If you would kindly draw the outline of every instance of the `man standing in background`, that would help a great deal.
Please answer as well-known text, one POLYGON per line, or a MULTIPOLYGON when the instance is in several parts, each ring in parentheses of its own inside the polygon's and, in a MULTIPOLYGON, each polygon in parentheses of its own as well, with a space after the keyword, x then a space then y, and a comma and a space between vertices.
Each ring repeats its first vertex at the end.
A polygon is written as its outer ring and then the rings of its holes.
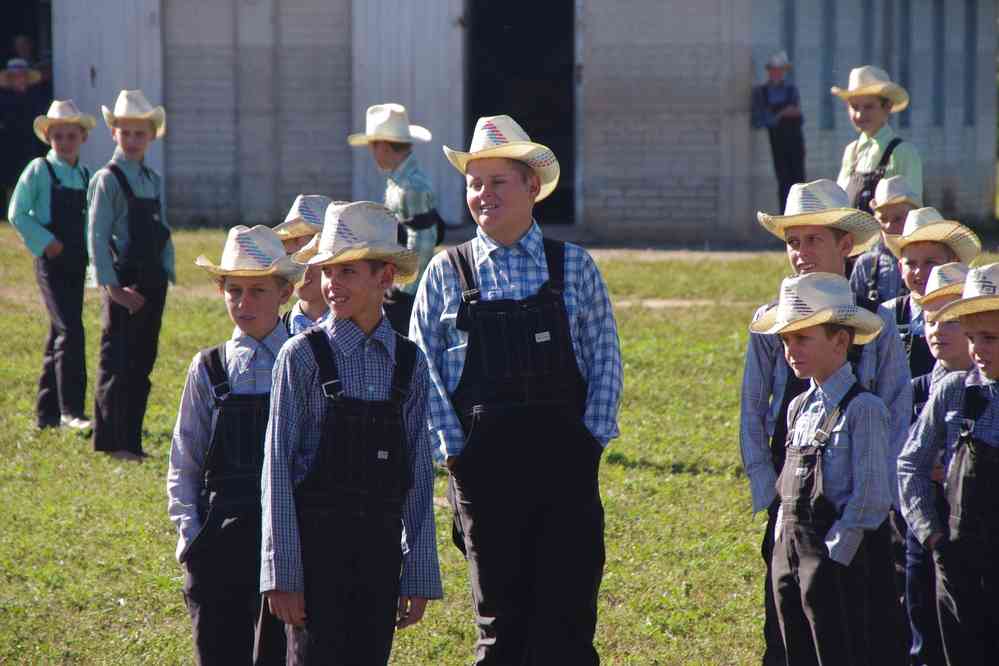
POLYGON ((785 81, 785 77, 791 66, 786 52, 780 51, 769 58, 766 64, 768 82, 753 88, 751 125, 757 129, 764 127, 768 130, 775 174, 778 180, 778 210, 784 208, 791 184, 806 182, 804 166, 805 149, 802 131, 803 118, 801 113, 799 93, 797 87, 785 81))

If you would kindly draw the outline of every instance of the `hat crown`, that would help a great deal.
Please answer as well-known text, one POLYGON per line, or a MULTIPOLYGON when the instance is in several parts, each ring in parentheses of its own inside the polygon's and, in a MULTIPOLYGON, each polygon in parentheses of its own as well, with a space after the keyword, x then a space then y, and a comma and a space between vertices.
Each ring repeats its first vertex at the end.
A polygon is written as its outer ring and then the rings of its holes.
POLYGON ((300 194, 295 199, 285 219, 285 222, 290 222, 300 218, 309 224, 316 227, 317 232, 320 231, 324 221, 325 212, 329 205, 333 203, 331 198, 324 195, 308 195, 300 194))
POLYGON ((45 116, 52 119, 76 118, 83 115, 73 100, 53 100, 45 116))
POLYGON ((25 59, 21 58, 12 58, 6 61, 6 70, 18 71, 30 69, 30 65, 25 59))
POLYGON ((817 272, 787 278, 782 281, 777 311, 777 320, 789 323, 807 318, 821 311, 832 309, 836 312, 835 320, 845 320, 856 314, 857 306, 849 283, 844 277, 830 273, 817 272))
POLYGON ((319 253, 329 253, 336 255, 347 249, 357 249, 376 246, 380 248, 395 247, 400 250, 404 249, 398 243, 398 220, 385 206, 372 202, 354 202, 344 206, 329 206, 326 210, 324 225, 317 248, 319 253))
POLYGON ((408 137, 410 133, 408 114, 404 106, 394 103, 388 103, 370 106, 366 112, 366 134, 397 135, 401 137, 408 137))
POLYGON ((817 212, 834 208, 851 208, 848 194, 832 180, 826 179, 820 179, 807 183, 800 183, 792 185, 788 194, 784 215, 786 216, 817 212))
POLYGON ((985 296, 999 296, 999 262, 975 268, 970 269, 965 280, 962 298, 966 299, 969 298, 985 296))
POLYGON ((849 76, 848 89, 851 91, 874 85, 893 83, 885 70, 874 66, 868 65, 852 69, 849 76))
POLYGON ((928 295, 936 291, 952 285, 965 282, 969 272, 969 268, 966 264, 958 262, 951 262, 933 267, 928 278, 926 283, 925 294, 928 295))
POLYGON ((882 178, 878 183, 875 189, 875 193, 872 205, 876 207, 882 205, 887 201, 906 199, 913 202, 917 202, 920 200, 909 184, 908 180, 903 176, 898 175, 887 178, 882 178))
POLYGON ((265 270, 272 266, 275 262, 285 257, 285 251, 281 240, 271 228, 263 225, 257 225, 251 228, 244 225, 237 225, 229 230, 220 262, 219 267, 228 271, 239 270, 265 270))
POLYGON ((478 118, 471 142, 470 153, 515 142, 531 142, 530 137, 517 122, 507 115, 498 115, 478 118))
POLYGON ((784 49, 769 56, 766 66, 772 68, 784 68, 790 65, 788 55, 784 49))
POLYGON ((909 211, 906 217, 902 234, 902 238, 910 236, 918 230, 928 225, 944 221, 943 217, 938 210, 932 207, 924 207, 909 211))
POLYGON ((151 113, 154 109, 141 90, 121 90, 116 100, 113 113, 117 117, 125 117, 142 115, 151 113))

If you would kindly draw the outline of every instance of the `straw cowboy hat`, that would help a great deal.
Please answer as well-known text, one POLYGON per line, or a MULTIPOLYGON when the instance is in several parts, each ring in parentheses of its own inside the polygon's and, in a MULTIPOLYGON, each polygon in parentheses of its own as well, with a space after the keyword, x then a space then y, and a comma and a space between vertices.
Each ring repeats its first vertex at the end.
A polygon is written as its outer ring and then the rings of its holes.
POLYGON ((849 283, 844 277, 830 273, 817 272, 783 279, 778 305, 771 308, 750 325, 751 332, 765 334, 775 334, 791 332, 826 323, 844 325, 855 329, 854 343, 862 345, 874 340, 881 330, 883 322, 880 317, 857 305, 849 283))
POLYGON ((195 259, 195 264, 213 275, 239 277, 280 276, 294 283, 302 276, 303 268, 286 255, 282 242, 270 227, 259 225, 250 228, 243 225, 237 225, 229 230, 220 263, 216 265, 203 255, 195 259))
POLYGON ((419 142, 423 143, 431 141, 432 135, 427 128, 409 123, 408 114, 405 107, 395 102, 370 106, 366 112, 365 133, 350 134, 347 139, 348 143, 352 146, 363 146, 375 141, 387 141, 403 143, 419 142))
POLYGON ((396 284, 406 284, 412 282, 418 275, 418 258, 415 253, 400 245, 397 240, 398 219, 383 205, 372 202, 362 201, 339 206, 331 205, 326 210, 324 225, 315 250, 315 254, 307 259, 307 264, 320 266, 362 260, 378 260, 394 264, 397 269, 395 279, 396 284))
POLYGON ((897 175, 887 178, 882 178, 877 184, 874 196, 870 203, 871 210, 876 211, 886 206, 901 203, 907 203, 916 208, 922 207, 922 201, 914 192, 904 176, 897 175))
POLYGON ((787 55, 786 51, 782 50, 769 56, 766 62, 765 67, 768 69, 782 69, 786 71, 790 70, 792 66, 787 55))
POLYGON ((831 87, 830 91, 834 95, 846 101, 858 96, 872 95, 888 99, 892 103, 891 112, 895 113, 903 110, 909 105, 909 95, 905 89, 892 81, 887 73, 882 69, 872 66, 863 66, 851 70, 847 89, 842 89, 836 86, 831 87))
POLYGON ((96 117, 82 113, 72 100, 54 100, 51 104, 46 115, 37 116, 34 120, 33 125, 34 133, 43 143, 50 144, 47 133, 51 126, 59 124, 74 124, 78 125, 88 132, 96 127, 96 117))
POLYGON ((953 262, 933 267, 927 280, 925 293, 919 300, 920 305, 924 307, 935 304, 942 298, 949 296, 961 296, 966 278, 970 269, 966 264, 958 262, 953 262))
POLYGON ((155 138, 162 138, 166 131, 165 109, 161 106, 153 107, 148 101, 141 90, 121 90, 116 100, 113 112, 103 105, 101 108, 104 119, 109 128, 114 128, 119 119, 133 119, 148 120, 152 122, 155 128, 155 138))
POLYGON ((786 240, 785 231, 789 228, 801 226, 826 226, 848 232, 853 236, 853 247, 849 256, 861 255, 880 238, 880 226, 870 213, 851 208, 848 194, 833 181, 825 179, 791 185, 787 200, 784 215, 772 215, 761 212, 756 213, 759 223, 768 231, 782 240, 786 240))
POLYGON ((986 312, 999 310, 999 262, 975 268, 970 269, 964 283, 961 299, 948 304, 936 312, 926 313, 926 318, 931 321, 950 321, 963 316, 986 312))
POLYGON ((444 146, 443 150, 447 159, 460 173, 465 174, 468 162, 475 159, 496 158, 507 158, 525 163, 536 173, 540 181, 540 190, 535 201, 541 201, 551 194, 557 185, 560 173, 559 163, 552 150, 542 144, 534 143, 517 122, 507 115, 479 117, 474 130, 469 152, 462 152, 444 146))
POLYGON ((10 79, 15 73, 26 72, 28 86, 38 84, 42 79, 42 75, 40 71, 31 67, 26 60, 19 58, 14 58, 7 61, 5 69, 0 71, 0 87, 9 87, 11 84, 10 79))
POLYGON ((956 221, 945 220, 935 208, 925 207, 910 211, 907 215, 901 236, 889 236, 885 242, 890 251, 897 257, 901 257, 903 249, 911 244, 921 242, 936 242, 946 245, 956 254, 959 261, 963 263, 969 263, 978 256, 981 250, 981 243, 978 237, 971 229, 956 221))
POLYGON ((323 195, 310 195, 300 194, 295 199, 284 221, 273 228, 278 237, 285 240, 321 233, 326 209, 333 202, 331 198, 323 195))

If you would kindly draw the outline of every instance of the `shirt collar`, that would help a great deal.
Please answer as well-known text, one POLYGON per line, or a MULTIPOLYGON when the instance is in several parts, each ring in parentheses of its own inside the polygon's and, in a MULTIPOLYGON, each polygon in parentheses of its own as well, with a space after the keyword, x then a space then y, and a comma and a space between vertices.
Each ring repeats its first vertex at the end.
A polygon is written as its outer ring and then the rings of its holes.
POLYGON ((329 309, 327 308, 316 320, 312 320, 304 311, 301 305, 302 301, 298 300, 292 307, 292 317, 301 317, 307 319, 315 324, 321 323, 329 316, 329 309))
POLYGON ((416 165, 415 155, 411 153, 392 171, 387 174, 387 177, 395 181, 400 181, 404 179, 415 169, 416 165))
POLYGON ((996 384, 994 380, 990 380, 982 374, 976 364, 968 373, 965 380, 965 386, 986 386, 990 388, 990 393, 994 393, 996 384))
POLYGON ((144 169, 144 161, 136 162, 127 158, 120 147, 116 147, 113 155, 111 161, 125 172, 128 176, 138 177, 144 169))
POLYGON ((77 164, 75 167, 60 157, 54 149, 50 149, 45 157, 51 164, 58 165, 70 170, 80 167, 80 160, 78 156, 77 164))
POLYGON ((823 401, 827 409, 831 409, 840 402, 855 382, 855 377, 850 363, 846 362, 820 385, 817 385, 813 379, 811 384, 816 387, 816 391, 823 401))
POLYGON ((251 336, 247 335, 237 326, 233 329, 232 340, 236 342, 238 347, 246 347, 254 350, 262 345, 272 353, 275 357, 289 337, 287 330, 282 321, 279 319, 273 330, 262 340, 257 340, 251 336))
POLYGON ((873 141, 879 148, 884 149, 891 140, 895 138, 895 132, 887 121, 878 132, 872 138, 862 132, 858 140, 858 148, 863 148, 869 143, 873 141))
POLYGON ((526 253, 534 260, 537 265, 544 265, 545 261, 543 235, 539 226, 536 221, 532 219, 532 225, 521 238, 509 247, 501 245, 494 240, 480 227, 476 227, 476 242, 478 246, 476 254, 476 266, 480 265, 495 252, 500 250, 518 248, 526 253))
POLYGON ((344 355, 350 356, 369 339, 376 341, 382 345, 394 363, 395 355, 396 335, 387 318, 383 316, 380 322, 370 336, 366 336, 356 323, 348 319, 340 319, 330 316, 321 324, 325 329, 331 341, 335 340, 336 346, 344 355))

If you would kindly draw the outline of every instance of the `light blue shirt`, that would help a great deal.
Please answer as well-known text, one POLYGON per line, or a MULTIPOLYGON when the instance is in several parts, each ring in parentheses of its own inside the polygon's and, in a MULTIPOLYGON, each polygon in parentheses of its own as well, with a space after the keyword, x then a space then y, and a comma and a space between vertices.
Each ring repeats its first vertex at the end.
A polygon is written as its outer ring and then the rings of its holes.
MULTIPOLYGON (((435 209, 435 199, 430 181, 421 169, 415 156, 411 154, 391 172, 387 176, 385 196, 385 205, 400 221, 407 222, 411 220, 417 215, 423 214, 435 209)), ((407 240, 406 247, 416 253, 419 261, 418 274, 414 281, 399 288, 404 292, 415 295, 421 278, 434 254, 437 237, 436 226, 425 229, 417 230, 406 228, 407 240)))
POLYGON ((301 305, 301 301, 297 301, 292 307, 289 325, 291 335, 295 335, 301 333, 309 328, 321 324, 329 317, 330 311, 327 309, 318 319, 314 320, 304 313, 301 305))
MULTIPOLYGON (((42 256, 44 250, 55 238, 49 228, 51 224, 51 176, 43 161, 48 161, 63 187, 70 189, 86 190, 88 185, 87 176, 89 170, 78 162, 76 166, 71 165, 58 156, 54 150, 50 150, 44 158, 37 158, 31 161, 22 172, 14 189, 8 208, 8 219, 22 238, 27 248, 36 256, 42 256)), ((86 227, 86 219, 81 212, 80 224, 86 227)))
POLYGON ((906 290, 901 274, 898 259, 888 249, 881 240, 876 246, 860 255, 855 263, 850 279, 851 289, 859 301, 868 297, 868 278, 877 270, 875 286, 878 293, 878 302, 883 303, 899 296, 906 290))

